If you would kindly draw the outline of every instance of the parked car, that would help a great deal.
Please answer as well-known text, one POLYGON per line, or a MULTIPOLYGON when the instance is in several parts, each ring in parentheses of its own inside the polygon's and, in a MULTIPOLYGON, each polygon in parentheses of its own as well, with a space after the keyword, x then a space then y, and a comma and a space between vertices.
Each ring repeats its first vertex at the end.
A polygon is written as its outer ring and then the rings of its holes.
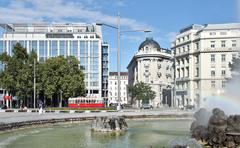
POLYGON ((149 104, 141 104, 143 105, 139 108, 142 109, 153 109, 153 106, 149 104))
POLYGON ((187 105, 183 108, 186 110, 192 110, 196 107, 193 105, 187 105))

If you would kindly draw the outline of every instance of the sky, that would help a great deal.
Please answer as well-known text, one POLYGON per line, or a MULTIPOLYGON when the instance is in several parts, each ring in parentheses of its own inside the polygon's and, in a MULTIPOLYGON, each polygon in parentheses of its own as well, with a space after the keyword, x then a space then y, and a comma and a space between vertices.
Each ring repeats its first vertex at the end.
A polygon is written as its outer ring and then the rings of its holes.
MULTIPOLYGON (((146 37, 151 37, 159 43, 162 48, 171 48, 171 42, 179 31, 181 29, 192 24, 226 23, 232 23, 239 22, 240 18, 240 0, 0 0, 0 23, 14 23, 23 22, 27 23, 36 22, 46 22, 50 23, 55 22, 59 22, 63 23, 68 22, 79 22, 94 23, 99 22, 111 25, 116 25, 118 11, 120 15, 120 27, 122 31, 126 31, 142 29, 148 29, 152 31, 151 33, 137 32, 128 32, 121 34, 120 46, 121 56, 121 71, 127 71, 127 66, 138 49, 139 45, 144 41, 146 37)), ((103 27, 103 37, 104 41, 108 42, 110 46, 110 71, 117 71, 117 31, 108 27, 103 27)))

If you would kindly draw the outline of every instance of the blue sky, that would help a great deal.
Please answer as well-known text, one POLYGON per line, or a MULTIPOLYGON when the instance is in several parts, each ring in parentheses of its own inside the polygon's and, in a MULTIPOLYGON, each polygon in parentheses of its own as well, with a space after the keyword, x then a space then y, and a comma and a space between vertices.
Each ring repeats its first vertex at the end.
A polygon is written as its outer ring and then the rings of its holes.
MULTIPOLYGON (((170 43, 171 41, 180 29, 191 24, 223 23, 239 22, 240 17, 240 0, 0 0, 0 22, 82 22, 93 23, 97 21, 113 25, 115 25, 117 21, 116 16, 118 11, 121 16, 121 30, 143 29, 148 28, 152 30, 152 32, 147 34, 140 32, 135 32, 122 34, 121 39, 121 67, 122 71, 127 71, 126 67, 137 50, 140 43, 148 36, 152 37, 159 42, 160 46, 164 48, 170 48, 170 43)), ((104 40, 110 44, 110 70, 115 72, 117 65, 117 45, 116 30, 107 27, 103 27, 103 34, 104 40)))

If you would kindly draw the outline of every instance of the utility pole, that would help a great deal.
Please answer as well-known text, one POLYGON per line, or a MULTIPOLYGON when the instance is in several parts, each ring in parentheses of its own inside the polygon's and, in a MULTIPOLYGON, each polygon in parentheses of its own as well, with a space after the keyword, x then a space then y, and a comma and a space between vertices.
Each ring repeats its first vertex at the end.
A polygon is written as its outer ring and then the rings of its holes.
POLYGON ((121 109, 120 106, 120 101, 121 103, 120 96, 120 15, 118 11, 117 29, 118 27, 117 31, 118 45, 117 60, 117 64, 118 78, 118 108, 116 109, 120 110, 121 109))
POLYGON ((35 67, 36 63, 36 59, 34 57, 34 108, 36 108, 36 68, 35 67))
POLYGON ((60 98, 59 107, 62 107, 62 90, 60 90, 60 98))

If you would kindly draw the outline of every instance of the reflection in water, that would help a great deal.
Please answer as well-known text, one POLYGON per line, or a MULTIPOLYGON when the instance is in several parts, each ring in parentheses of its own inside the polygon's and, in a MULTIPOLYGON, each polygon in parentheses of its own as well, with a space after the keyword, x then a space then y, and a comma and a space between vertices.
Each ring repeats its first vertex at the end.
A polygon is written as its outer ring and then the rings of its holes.
POLYGON ((78 123, 71 123, 67 124, 49 125, 49 128, 25 129, 12 132, 4 133, 0 134, 0 142, 0 148, 18 148, 22 147, 27 148, 64 148, 68 147, 69 148, 86 148, 84 147, 93 148, 120 148, 155 147, 163 147, 168 144, 169 140, 180 137, 188 137, 191 120, 169 120, 171 119, 163 120, 146 120, 131 120, 127 121, 129 126, 129 130, 124 132, 102 133, 95 132, 91 132, 90 128, 91 128, 90 122, 78 123), (17 135, 25 135, 23 136, 19 136, 16 138, 12 138, 11 142, 8 139, 17 135), (39 132, 32 132, 37 131, 39 132))

